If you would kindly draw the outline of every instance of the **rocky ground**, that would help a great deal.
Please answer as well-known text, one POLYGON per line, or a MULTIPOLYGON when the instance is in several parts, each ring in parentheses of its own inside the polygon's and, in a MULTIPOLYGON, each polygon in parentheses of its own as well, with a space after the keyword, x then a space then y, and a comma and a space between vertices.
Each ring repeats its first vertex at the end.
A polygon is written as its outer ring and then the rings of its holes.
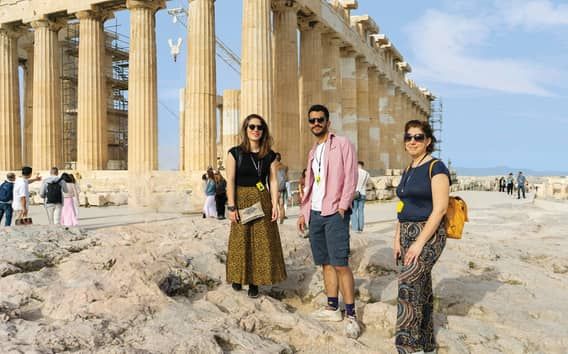
MULTIPOLYGON (((355 271, 358 293, 358 313, 364 325, 363 335, 357 340, 347 339, 342 333, 342 324, 323 324, 311 319, 309 313, 324 301, 321 273, 313 266, 307 240, 298 237, 292 217, 281 229, 289 279, 275 288, 263 287, 260 299, 250 300, 244 291, 236 293, 223 281, 229 223, 186 216, 168 216, 167 220, 101 228, 63 230, 56 227, 34 226, 0 230, 0 353, 9 353, 388 353, 394 353, 393 339, 396 310, 396 268, 391 259, 392 217, 393 204, 370 204, 367 209, 369 224, 365 233, 352 235, 352 264, 355 271)), ((567 222, 563 218, 568 208, 562 204, 520 202, 497 193, 469 192, 461 194, 470 202, 470 221, 463 240, 449 240, 447 247, 433 274, 440 353, 566 353, 568 349, 568 303, 565 299, 568 288, 567 222)))

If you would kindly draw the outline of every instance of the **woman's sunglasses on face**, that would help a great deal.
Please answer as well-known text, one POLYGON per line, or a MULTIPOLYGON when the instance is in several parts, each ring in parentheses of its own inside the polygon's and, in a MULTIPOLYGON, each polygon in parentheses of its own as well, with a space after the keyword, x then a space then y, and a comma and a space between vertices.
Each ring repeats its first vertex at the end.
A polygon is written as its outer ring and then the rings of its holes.
POLYGON ((253 131, 255 130, 262 131, 264 130, 264 126, 261 124, 262 125, 249 124, 248 127, 249 130, 253 131))
POLYGON ((406 133, 404 135, 404 140, 405 142, 409 142, 413 139, 417 142, 424 142, 425 140, 425 134, 416 134, 414 135, 406 133))

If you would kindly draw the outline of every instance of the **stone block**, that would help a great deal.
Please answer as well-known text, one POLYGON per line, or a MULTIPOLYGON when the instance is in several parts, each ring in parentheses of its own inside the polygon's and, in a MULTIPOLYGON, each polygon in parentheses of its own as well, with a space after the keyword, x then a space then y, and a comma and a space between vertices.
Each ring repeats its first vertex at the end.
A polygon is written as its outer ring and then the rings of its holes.
POLYGON ((88 203, 88 205, 93 206, 106 206, 108 203, 108 201, 105 193, 87 193, 86 196, 88 203))
POLYGON ((127 205, 128 203, 128 193, 126 192, 120 192, 116 193, 109 193, 108 196, 108 200, 107 200, 109 205, 119 206, 120 205, 127 205))

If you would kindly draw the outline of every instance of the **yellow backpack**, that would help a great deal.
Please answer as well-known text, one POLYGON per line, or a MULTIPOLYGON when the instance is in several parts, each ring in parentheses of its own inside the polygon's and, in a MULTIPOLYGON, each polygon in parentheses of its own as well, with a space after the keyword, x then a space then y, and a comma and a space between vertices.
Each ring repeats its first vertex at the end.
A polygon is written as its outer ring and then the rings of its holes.
MULTIPOLYGON (((455 239, 461 239, 465 223, 469 221, 468 218, 467 204, 463 199, 458 196, 450 196, 447 211, 445 217, 445 226, 447 237, 455 239)), ((433 160, 429 167, 429 172, 430 180, 432 177, 432 171, 434 164, 439 160, 433 160)))

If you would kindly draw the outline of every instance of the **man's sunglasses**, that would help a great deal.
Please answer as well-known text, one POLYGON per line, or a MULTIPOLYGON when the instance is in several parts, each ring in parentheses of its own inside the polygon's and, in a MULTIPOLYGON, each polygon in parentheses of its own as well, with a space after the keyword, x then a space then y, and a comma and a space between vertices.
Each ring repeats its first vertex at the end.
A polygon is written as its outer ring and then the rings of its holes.
POLYGON ((254 131, 254 130, 263 131, 264 129, 264 125, 261 125, 249 124, 248 127, 249 130, 254 131))
POLYGON ((424 142, 426 137, 425 138, 425 134, 418 134, 412 135, 407 133, 405 134, 404 135, 404 140, 405 142, 409 142, 413 139, 417 142, 424 142))
POLYGON ((320 117, 318 118, 309 118, 308 121, 311 124, 315 124, 316 122, 320 124, 323 124, 326 120, 326 118, 324 117, 320 117))

